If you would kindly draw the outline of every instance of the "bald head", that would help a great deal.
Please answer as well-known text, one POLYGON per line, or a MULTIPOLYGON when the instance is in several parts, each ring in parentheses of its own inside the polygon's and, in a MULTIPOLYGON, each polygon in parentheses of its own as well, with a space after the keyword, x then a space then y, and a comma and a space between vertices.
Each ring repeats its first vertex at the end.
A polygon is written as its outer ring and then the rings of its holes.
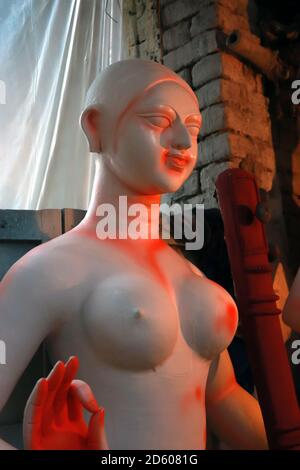
POLYGON ((99 153, 101 150, 101 145, 95 134, 100 125, 103 127, 103 117, 112 132, 117 119, 133 102, 137 100, 147 91, 160 83, 167 81, 175 81, 189 92, 197 103, 197 99, 193 91, 187 83, 177 74, 163 65, 153 61, 138 59, 129 59, 117 62, 111 65, 104 70, 100 72, 91 85, 87 93, 84 108, 81 117, 81 125, 88 139, 90 146, 90 151, 99 153), (99 122, 102 115, 102 123, 99 122))

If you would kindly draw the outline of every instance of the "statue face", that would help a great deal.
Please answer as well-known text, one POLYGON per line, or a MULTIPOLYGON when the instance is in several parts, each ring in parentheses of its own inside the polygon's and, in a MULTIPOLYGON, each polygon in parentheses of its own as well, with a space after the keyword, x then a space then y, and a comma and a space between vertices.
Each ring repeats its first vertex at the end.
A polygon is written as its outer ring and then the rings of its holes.
POLYGON ((159 194, 176 191, 190 175, 196 163, 197 157, 197 138, 201 124, 201 117, 198 104, 191 94, 177 83, 169 81, 155 86, 148 91, 125 111, 117 123, 114 139, 111 149, 103 155, 109 165, 116 175, 133 190, 143 194, 159 194))

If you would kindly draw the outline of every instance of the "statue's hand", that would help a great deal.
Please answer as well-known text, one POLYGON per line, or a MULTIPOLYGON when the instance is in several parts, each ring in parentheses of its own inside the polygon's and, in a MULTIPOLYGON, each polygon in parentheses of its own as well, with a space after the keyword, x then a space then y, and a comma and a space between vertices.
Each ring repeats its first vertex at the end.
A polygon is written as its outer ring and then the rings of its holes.
POLYGON ((52 449, 81 450, 92 450, 108 449, 104 427, 104 409, 100 408, 89 386, 82 380, 74 380, 79 364, 77 357, 71 357, 67 363, 58 362, 47 378, 39 379, 27 402, 24 414, 23 431, 25 449, 40 450, 52 449), (84 408, 93 414, 86 426, 83 415, 84 408))

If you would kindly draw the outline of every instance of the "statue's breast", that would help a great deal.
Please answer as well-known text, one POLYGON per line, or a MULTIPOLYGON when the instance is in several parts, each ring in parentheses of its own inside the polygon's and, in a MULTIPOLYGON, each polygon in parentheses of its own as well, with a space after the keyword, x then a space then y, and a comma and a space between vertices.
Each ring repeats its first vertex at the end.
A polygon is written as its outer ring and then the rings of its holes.
POLYGON ((174 304, 165 289, 154 279, 145 275, 138 276, 130 273, 110 276, 95 287, 84 304, 82 313, 85 329, 93 348, 102 360, 113 366, 126 369, 139 370, 151 369, 161 364, 169 357, 173 350, 177 339, 179 326, 178 315, 174 304))
POLYGON ((183 336, 188 345, 195 351, 204 358, 208 359, 212 359, 226 349, 232 340, 237 327, 238 317, 237 308, 231 296, 222 287, 206 278, 192 273, 192 274, 178 281, 177 293, 178 305, 178 310, 180 313, 180 323, 183 336))
POLYGON ((230 295, 221 287, 205 278, 192 273, 177 280, 174 286, 175 297, 154 278, 143 271, 140 276, 132 273, 108 276, 106 280, 96 285, 84 304, 82 312, 84 328, 93 349, 101 360, 114 367, 132 370, 141 370, 152 369, 163 364, 173 353, 177 355, 175 345, 182 341, 201 358, 211 360, 225 349, 233 338, 237 324, 237 309, 230 295))

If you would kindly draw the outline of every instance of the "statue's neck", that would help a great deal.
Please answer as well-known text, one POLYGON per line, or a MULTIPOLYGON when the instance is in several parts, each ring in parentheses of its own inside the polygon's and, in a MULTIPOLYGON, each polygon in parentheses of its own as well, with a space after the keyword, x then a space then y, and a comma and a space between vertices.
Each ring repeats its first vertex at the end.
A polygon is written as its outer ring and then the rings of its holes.
POLYGON ((96 160, 96 169, 91 198, 86 216, 84 220, 84 226, 89 232, 94 231, 96 234, 96 228, 99 227, 99 222, 104 215, 106 216, 106 210, 114 212, 116 223, 117 239, 120 228, 124 237, 124 229, 129 239, 130 237, 130 223, 138 218, 143 224, 143 229, 155 237, 159 232, 159 213, 160 195, 147 195, 136 193, 117 177, 104 162, 100 156, 95 156, 96 160), (136 204, 139 204, 142 211, 136 213, 137 208, 136 204), (119 226, 119 221, 122 221, 122 227, 119 226))

